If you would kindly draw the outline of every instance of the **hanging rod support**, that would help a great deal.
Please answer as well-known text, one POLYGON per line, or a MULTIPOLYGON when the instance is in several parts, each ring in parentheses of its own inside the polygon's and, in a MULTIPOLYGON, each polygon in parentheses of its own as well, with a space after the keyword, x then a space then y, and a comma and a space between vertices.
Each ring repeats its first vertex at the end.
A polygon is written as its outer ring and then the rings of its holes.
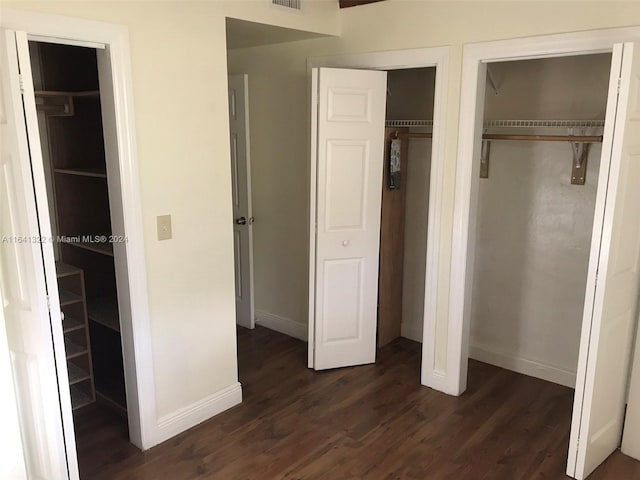
POLYGON ((482 142, 481 154, 480 169, 480 178, 489 178, 489 169, 490 147, 490 142, 484 139, 482 142))
POLYGON ((571 184, 576 185, 584 185, 586 178, 587 162, 590 143, 583 143, 571 142, 573 157, 571 179, 571 184))
POLYGON ((491 72, 490 65, 487 65, 487 77, 492 88, 496 96, 500 95, 499 94, 499 91, 494 78, 491 72))
POLYGON ((573 157, 572 162, 571 184, 576 185, 584 185, 586 179, 587 161, 589 150, 589 146, 593 143, 601 143, 603 136, 578 136, 570 135, 566 136, 556 135, 517 135, 495 134, 484 134, 482 137, 482 145, 480 163, 480 178, 488 178, 489 174, 490 146, 491 141, 505 140, 526 141, 566 141, 571 145, 573 157))

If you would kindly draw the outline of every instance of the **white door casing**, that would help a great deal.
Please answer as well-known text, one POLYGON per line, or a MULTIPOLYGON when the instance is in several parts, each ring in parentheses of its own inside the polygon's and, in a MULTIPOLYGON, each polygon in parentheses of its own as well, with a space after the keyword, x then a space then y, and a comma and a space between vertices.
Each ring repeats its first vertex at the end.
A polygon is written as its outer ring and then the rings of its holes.
POLYGON ((635 323, 638 317, 638 298, 640 283, 640 165, 640 45, 632 43, 614 45, 601 168, 608 166, 608 178, 600 182, 598 192, 604 207, 600 223, 597 210, 595 226, 601 226, 600 247, 592 248, 587 287, 596 285, 593 291, 587 291, 579 360, 567 473, 580 480, 584 479, 616 449, 620 446, 627 393, 632 341, 635 323))
MULTIPOLYGON (((442 226, 444 177, 446 152, 445 131, 448 94, 447 90, 449 66, 449 47, 423 48, 313 57, 308 58, 307 65, 311 86, 310 92, 317 96, 317 76, 313 69, 317 67, 351 68, 388 71, 402 69, 436 67, 433 117, 432 160, 430 173, 427 251, 425 275, 421 383, 437 390, 447 391, 448 376, 439 363, 437 352, 438 338, 437 332, 438 314, 438 278, 442 226)), ((315 242, 311 242, 309 253, 309 314, 308 338, 311 344, 314 340, 315 327, 313 323, 315 312, 315 242)), ((311 218, 315 218, 316 164, 316 135, 310 135, 309 208, 311 218)), ((312 126, 310 133, 316 131, 317 109, 317 101, 310 101, 312 126)), ((315 239, 315 222, 310 222, 309 228, 310 238, 315 239)), ((309 349, 308 366, 313 369, 313 349, 309 349)))
POLYGON ((234 254, 236 305, 236 324, 251 329, 255 328, 253 261, 253 244, 252 235, 253 224, 251 194, 251 181, 249 133, 248 74, 238 74, 228 76, 229 114, 232 187, 234 254))
MULTIPOLYGON (((39 140, 32 130, 28 134, 25 122, 25 107, 32 116, 31 127, 37 123, 31 78, 24 78, 30 73, 26 35, 8 30, 0 30, 0 51, 2 103, 0 107, 0 237, 0 288, 3 294, 3 307, 8 345, 11 356, 26 468, 29 478, 58 480, 69 478, 62 421, 61 400, 58 389, 58 382, 43 262, 47 261, 38 238, 33 238, 33 232, 48 233, 40 231, 36 208, 34 185, 35 176, 31 166, 31 159, 40 160, 39 140), (21 66, 23 70, 22 84, 25 99, 23 104, 20 74, 21 66)), ((57 308, 57 299, 53 299, 52 309, 57 308)), ((49 243, 51 258, 53 251, 49 243)))
POLYGON ((311 211, 311 223, 317 225, 311 239, 311 254, 314 259, 312 289, 314 333, 308 348, 313 349, 313 366, 316 370, 341 367, 375 362, 376 344, 381 192, 383 166, 384 126, 386 102, 386 72, 375 71, 322 68, 313 71, 317 90, 312 93, 317 104, 317 118, 312 118, 312 131, 318 136, 311 142, 317 149, 314 195, 315 214, 311 211))

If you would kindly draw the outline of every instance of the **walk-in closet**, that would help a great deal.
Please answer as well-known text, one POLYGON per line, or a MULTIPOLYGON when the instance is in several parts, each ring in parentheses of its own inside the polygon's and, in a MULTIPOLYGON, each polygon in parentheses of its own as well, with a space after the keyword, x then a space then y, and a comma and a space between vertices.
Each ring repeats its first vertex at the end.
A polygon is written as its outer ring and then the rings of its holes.
POLYGON ((112 237, 109 189, 107 177, 96 50, 91 48, 46 43, 30 42, 30 48, 38 121, 42 150, 57 277, 63 321, 64 338, 78 455, 82 476, 90 476, 82 469, 87 464, 86 455, 102 454, 96 439, 104 438, 103 425, 127 439, 126 400, 113 244, 127 239, 112 237))
POLYGON ((579 56, 492 63, 487 68, 484 126, 480 164, 469 353, 471 358, 570 387, 575 387, 598 179, 611 59, 610 53, 579 56))
POLYGON ((392 70, 387 73, 387 97, 385 131, 385 155, 382 194, 381 221, 378 323, 378 346, 382 346, 401 336, 421 342, 424 312, 425 280, 430 179, 435 78, 436 67, 426 68, 392 70))

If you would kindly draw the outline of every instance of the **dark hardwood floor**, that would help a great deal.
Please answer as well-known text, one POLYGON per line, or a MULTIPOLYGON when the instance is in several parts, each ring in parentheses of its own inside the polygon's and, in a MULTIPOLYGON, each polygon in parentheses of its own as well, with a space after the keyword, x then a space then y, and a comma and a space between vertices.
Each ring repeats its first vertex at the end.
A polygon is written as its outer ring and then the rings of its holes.
MULTIPOLYGON (((260 327, 253 331, 238 329, 239 365, 244 403, 142 454, 126 442, 126 422, 107 412, 92 416, 90 409, 78 415, 77 431, 82 479, 220 479, 224 480, 247 479, 470 479, 564 479, 573 390, 477 362, 470 362, 468 391, 457 399, 420 386, 420 345, 401 338, 380 350, 376 364, 317 373, 306 369, 306 344, 260 327)), ((627 480, 640 479, 640 464, 616 451, 589 479, 627 480)))

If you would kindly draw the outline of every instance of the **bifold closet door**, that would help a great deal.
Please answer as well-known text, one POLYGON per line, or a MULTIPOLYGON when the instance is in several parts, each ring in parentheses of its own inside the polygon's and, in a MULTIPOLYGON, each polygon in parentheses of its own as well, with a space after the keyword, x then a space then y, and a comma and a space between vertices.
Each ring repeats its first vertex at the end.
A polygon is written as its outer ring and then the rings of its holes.
POLYGON ((383 165, 384 127, 386 100, 386 72, 324 68, 313 71, 313 111, 318 116, 312 116, 312 144, 317 146, 317 156, 312 161, 311 187, 312 197, 311 225, 316 227, 311 233, 310 363, 316 370, 371 363, 375 361, 376 345, 381 193, 383 165))
POLYGON ((619 447, 623 428, 630 358, 634 328, 638 315, 638 296, 640 281, 640 173, 640 45, 632 43, 617 44, 613 52, 601 169, 605 170, 599 184, 594 225, 595 239, 600 238, 599 244, 593 244, 585 305, 585 318, 583 323, 567 474, 581 480, 585 478, 619 447))
MULTIPOLYGON (((50 242, 39 242, 38 237, 50 234, 50 229, 40 229, 34 182, 45 182, 40 170, 34 169, 30 161, 42 163, 37 129, 32 128, 37 123, 26 33, 0 30, 1 99, 0 107, 0 235, 3 240, 0 244, 0 284, 3 300, 3 313, 8 346, 11 356, 25 465, 28 478, 55 480, 69 478, 62 417, 71 418, 70 398, 67 392, 68 412, 63 411, 59 389, 65 387, 66 362, 63 366, 65 377, 58 379, 47 293, 53 295, 51 310, 59 309, 56 288, 47 292, 44 263, 53 263, 53 251, 50 242)), ((59 335, 62 336, 62 326, 58 325, 59 335)), ((56 317, 60 321, 59 312, 56 317)))

